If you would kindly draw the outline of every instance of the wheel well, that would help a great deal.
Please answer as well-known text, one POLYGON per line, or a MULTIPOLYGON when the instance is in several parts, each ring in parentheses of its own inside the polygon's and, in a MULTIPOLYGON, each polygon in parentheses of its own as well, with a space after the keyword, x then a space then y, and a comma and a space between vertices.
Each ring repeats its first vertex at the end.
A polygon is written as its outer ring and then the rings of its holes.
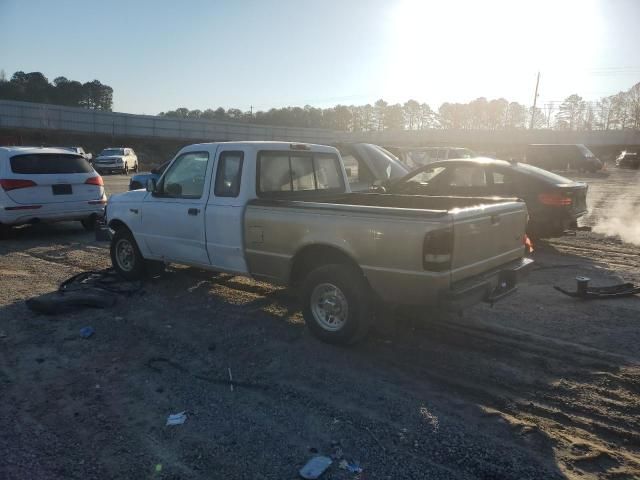
POLYGON ((126 224, 123 221, 116 219, 110 221, 108 225, 111 229, 116 230, 123 228, 130 230, 126 224))
POLYGON ((289 278, 289 285, 293 287, 299 286, 309 272, 320 266, 332 264, 342 264, 349 265, 355 268, 358 272, 362 273, 360 268, 353 258, 338 248, 324 245, 314 245, 305 247, 294 256, 289 278))

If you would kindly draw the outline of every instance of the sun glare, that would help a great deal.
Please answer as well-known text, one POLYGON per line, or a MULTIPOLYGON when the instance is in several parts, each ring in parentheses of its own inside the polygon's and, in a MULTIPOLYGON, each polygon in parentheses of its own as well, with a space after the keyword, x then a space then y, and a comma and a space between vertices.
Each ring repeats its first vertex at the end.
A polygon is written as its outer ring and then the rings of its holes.
POLYGON ((384 88, 391 96, 399 98, 437 96, 438 89, 457 90, 462 97, 484 89, 489 96, 499 86, 506 95, 518 95, 508 83, 524 80, 523 88, 529 93, 531 84, 525 79, 532 78, 539 69, 569 70, 578 68, 598 50, 600 28, 596 5, 593 1, 567 0, 562 1, 544 0, 532 2, 489 0, 485 1, 460 1, 434 2, 415 0, 404 0, 395 5, 390 13, 391 29, 384 88))

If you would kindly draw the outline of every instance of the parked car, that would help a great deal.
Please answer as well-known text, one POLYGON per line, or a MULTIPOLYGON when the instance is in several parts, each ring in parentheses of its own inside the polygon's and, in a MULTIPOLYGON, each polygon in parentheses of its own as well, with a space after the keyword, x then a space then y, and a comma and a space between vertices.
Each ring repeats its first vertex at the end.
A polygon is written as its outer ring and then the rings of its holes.
POLYGON ((172 161, 167 161, 161 165, 150 170, 150 172, 145 172, 137 173, 131 177, 129 185, 129 190, 144 189, 146 187, 148 180, 153 178, 157 182, 170 163, 172 161))
POLYGON ((621 168, 625 168, 636 169, 640 168, 640 157, 637 153, 633 152, 622 151, 620 155, 616 159, 615 163, 616 167, 621 168))
POLYGON ((526 147, 525 159, 526 163, 548 170, 573 170, 591 172, 595 172, 603 168, 603 164, 585 145, 579 144, 531 144, 526 147))
POLYGON ((127 175, 130 171, 138 172, 138 159, 133 149, 124 147, 117 147, 104 149, 95 160, 93 163, 96 170, 100 173, 108 172, 109 173, 118 172, 127 175))
POLYGON ((92 153, 88 153, 82 148, 84 147, 75 146, 73 147, 61 147, 63 148, 71 151, 80 155, 90 162, 92 161, 93 155, 92 153))
POLYGON ((51 222, 71 220, 79 220, 86 229, 93 229, 97 218, 103 216, 104 208, 107 201, 102 179, 82 156, 61 148, 16 147, 0 147, 0 227, 6 229, 11 226, 39 222, 51 222))
POLYGON ((494 196, 522 198, 526 202, 530 218, 527 229, 529 235, 536 238, 559 236, 568 228, 575 224, 578 218, 587 213, 586 197, 588 186, 582 182, 576 182, 551 172, 523 163, 478 157, 473 159, 450 160, 431 163, 413 172, 401 179, 372 187, 373 192, 412 195, 446 195, 466 197, 490 197, 494 196))
POLYGON ((446 305, 457 309, 483 300, 492 302, 515 290, 518 276, 528 270, 532 261, 523 258, 527 211, 524 202, 516 200, 351 193, 346 172, 338 150, 328 146, 271 142, 202 143, 185 147, 177 155, 157 183, 151 179, 146 190, 136 190, 110 196, 105 217, 112 235, 111 256, 113 267, 125 278, 140 278, 147 268, 155 268, 159 262, 181 263, 215 271, 223 271, 297 288, 301 295, 304 318, 311 331, 322 340, 335 343, 352 343, 366 334, 376 301, 413 305, 446 305))
POLYGON ((472 158, 477 156, 472 150, 462 147, 387 147, 409 170, 413 170, 427 164, 437 161, 451 159, 472 158))

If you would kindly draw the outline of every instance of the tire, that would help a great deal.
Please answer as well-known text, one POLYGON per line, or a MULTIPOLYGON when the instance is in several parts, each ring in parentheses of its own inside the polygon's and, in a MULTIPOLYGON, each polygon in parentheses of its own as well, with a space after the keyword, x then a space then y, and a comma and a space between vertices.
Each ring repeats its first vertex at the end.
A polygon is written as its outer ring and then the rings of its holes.
POLYGON ((139 169, 138 164, 137 162, 134 166, 133 172, 134 171, 136 173, 138 173, 139 169))
POLYGON ((94 214, 89 217, 81 220, 81 223, 84 229, 90 232, 96 231, 95 230, 96 226, 97 218, 94 214))
POLYGON ((10 225, 0 224, 0 240, 7 239, 10 235, 12 229, 10 225))
POLYGON ((145 273, 145 261, 139 250, 131 232, 126 228, 119 228, 115 232, 110 244, 110 254, 113 266, 120 276, 128 280, 137 280, 142 278, 145 273))
POLYGON ((356 268, 342 264, 331 264, 317 268, 309 273, 303 283, 301 290, 302 311, 306 324, 314 336, 327 343, 343 345, 354 344, 366 336, 371 324, 371 292, 364 277, 356 268))
POLYGON ((124 175, 128 175, 129 171, 128 164, 125 164, 123 168, 122 173, 124 175))

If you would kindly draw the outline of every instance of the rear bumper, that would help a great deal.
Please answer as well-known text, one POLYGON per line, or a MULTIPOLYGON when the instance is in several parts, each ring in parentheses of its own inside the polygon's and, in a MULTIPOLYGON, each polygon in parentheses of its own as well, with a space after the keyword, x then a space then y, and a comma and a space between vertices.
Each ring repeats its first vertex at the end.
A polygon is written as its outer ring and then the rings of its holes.
POLYGON ((522 258, 501 266, 497 269, 453 284, 450 289, 442 295, 439 302, 440 306, 448 310, 461 310, 481 302, 494 303, 518 290, 518 282, 530 272, 534 264, 533 259, 522 258))
POLYGON ((86 202, 69 202, 69 204, 48 204, 43 205, 38 208, 22 210, 6 210, 5 207, 0 207, 0 223, 7 225, 20 225, 30 223, 37 221, 48 222, 68 221, 85 219, 94 214, 101 218, 104 214, 104 204, 90 204, 86 202))

